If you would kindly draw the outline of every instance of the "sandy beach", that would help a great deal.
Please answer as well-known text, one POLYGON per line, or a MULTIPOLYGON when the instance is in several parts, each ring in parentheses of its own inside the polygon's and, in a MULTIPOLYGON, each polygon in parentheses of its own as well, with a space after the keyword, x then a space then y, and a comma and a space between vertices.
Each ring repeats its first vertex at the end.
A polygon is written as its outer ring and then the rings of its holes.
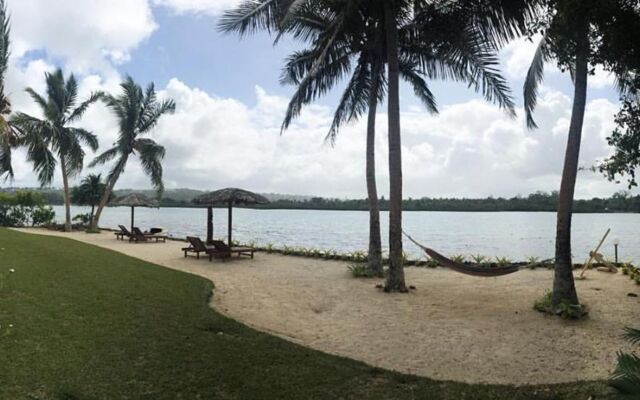
POLYGON ((605 379, 614 367, 617 350, 631 349, 621 337, 623 328, 640 320, 640 300, 628 293, 640 294, 640 288, 624 276, 590 271, 586 280, 576 282, 581 300, 591 309, 589 318, 582 321, 568 321, 543 315, 532 309, 533 302, 551 287, 552 273, 547 270, 525 270, 502 278, 473 278, 444 269, 406 268, 407 283, 417 287, 409 294, 383 294, 374 286, 382 281, 353 279, 348 272, 346 263, 257 253, 255 259, 235 259, 228 261, 184 258, 180 249, 185 243, 178 242, 133 244, 116 240, 111 232, 93 235, 78 232, 69 234, 28 228, 25 232, 66 237, 113 250, 150 262, 210 279, 216 286, 211 306, 219 312, 257 329, 321 351, 351 358, 379 367, 441 380, 518 385, 605 379))

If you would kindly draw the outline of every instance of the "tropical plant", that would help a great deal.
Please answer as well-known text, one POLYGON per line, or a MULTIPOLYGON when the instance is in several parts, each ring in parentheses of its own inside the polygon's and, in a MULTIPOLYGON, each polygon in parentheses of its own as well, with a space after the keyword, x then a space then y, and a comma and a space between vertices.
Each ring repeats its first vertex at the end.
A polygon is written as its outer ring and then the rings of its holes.
POLYGON ((359 262, 355 262, 347 266, 347 268, 354 278, 369 278, 373 277, 369 272, 368 268, 367 267, 364 263, 359 262))
POLYGON ((89 224, 93 220, 95 208, 100 202, 104 194, 106 188, 106 184, 102 180, 101 174, 90 174, 81 180, 80 184, 72 189, 71 194, 72 202, 79 205, 90 206, 91 210, 89 214, 89 224))
POLYGON ((524 101, 528 127, 533 128, 537 127, 532 115, 536 105, 538 84, 542 81, 545 63, 555 60, 560 68, 570 72, 574 82, 574 98, 559 196, 557 215, 555 267, 552 300, 552 306, 557 307, 564 303, 580 305, 572 272, 571 243, 570 237, 572 212, 586 102, 588 76, 595 66, 599 65, 616 75, 619 89, 623 94, 629 90, 628 81, 631 68, 639 66, 638 59, 639 52, 637 38, 640 34, 640 10, 637 2, 622 0, 546 0, 545 12, 541 13, 535 28, 536 33, 543 34, 526 77, 524 88, 524 101))
POLYGON ((52 223, 55 217, 55 213, 51 207, 47 205, 44 198, 40 193, 29 191, 18 191, 14 194, 10 194, 0 193, 0 226, 15 227, 44 225, 52 223))
POLYGON ((11 123, 19 132, 16 145, 27 148, 27 159, 32 163, 39 182, 43 186, 51 184, 56 166, 59 162, 62 180, 65 210, 65 231, 71 231, 70 195, 69 178, 82 172, 85 153, 83 145, 88 146, 91 150, 96 151, 98 147, 98 139, 94 134, 84 129, 73 126, 80 120, 91 104, 100 99, 102 93, 94 93, 86 100, 78 103, 78 85, 73 73, 66 80, 61 69, 57 69, 54 73, 45 73, 46 87, 46 97, 42 96, 32 89, 27 87, 27 92, 41 109, 43 115, 42 119, 20 112, 11 117, 11 123))
MULTIPOLYGON (((399 80, 401 73, 413 85, 417 95, 427 104, 435 105, 432 94, 423 78, 455 78, 463 74, 464 80, 483 89, 486 96, 511 109, 511 103, 506 85, 495 69, 495 59, 491 53, 493 41, 514 36, 521 21, 531 11, 530 1, 465 1, 435 5, 429 2, 412 0, 382 1, 355 0, 351 1, 266 0, 244 1, 239 7, 226 13, 221 24, 223 30, 244 34, 260 30, 277 31, 279 35, 287 33, 312 44, 311 49, 297 53, 289 60, 290 71, 284 80, 299 85, 284 123, 284 128, 299 113, 302 107, 327 91, 351 69, 351 59, 358 59, 354 74, 338 108, 330 134, 334 134, 341 123, 355 119, 368 109, 370 114, 368 138, 371 138, 376 104, 380 99, 383 66, 387 65, 386 91, 388 99, 390 194, 389 272, 385 290, 406 292, 402 260, 402 181, 400 129, 399 80), (450 32, 467 33, 472 40, 462 43, 467 47, 451 46, 459 38, 450 32), (470 67, 480 68, 471 73, 470 67), (462 26, 459 32, 452 28, 462 26), (477 58, 480 53, 487 58, 477 58), (486 38, 491 39, 485 47, 486 38), (470 73, 475 79, 468 79, 470 73)), ((372 260, 376 257, 375 251, 370 251, 372 260)))
MULTIPOLYGON (((609 381, 609 385, 615 388, 619 392, 620 398, 629 399, 636 399, 640 397, 640 357, 634 353, 627 353, 619 352, 617 356, 617 365, 609 381)), ((634 345, 640 345, 640 330, 637 329, 627 328, 624 337, 628 342, 634 345)))
POLYGON ((614 148, 614 153, 600 164, 599 168, 600 172, 604 173, 610 181, 616 181, 618 176, 627 176, 629 190, 637 185, 636 176, 636 171, 640 166, 640 74, 636 74, 627 87, 631 89, 622 96, 622 107, 615 119, 617 126, 611 136, 607 138, 608 144, 614 148))
POLYGON ((5 90, 4 81, 8 66, 10 43, 10 20, 7 13, 6 4, 4 0, 0 0, 0 177, 5 176, 8 178, 13 178, 12 158, 12 148, 17 145, 18 132, 12 126, 9 120, 9 116, 11 112, 11 104, 5 90))
POLYGON ((497 266, 504 266, 508 265, 512 263, 512 260, 507 257, 497 257, 495 258, 497 266))
POLYGON ((163 173, 162 162, 165 155, 165 149, 153 140, 142 136, 150 134, 164 114, 173 113, 176 105, 172 99, 158 100, 153 83, 149 84, 145 92, 131 77, 127 77, 121 84, 122 93, 118 96, 108 95, 102 96, 105 102, 119 121, 119 136, 114 146, 101 154, 91 162, 90 166, 102 165, 116 160, 107 177, 105 191, 99 203, 91 226, 91 230, 97 230, 101 214, 109 199, 118 180, 124 171, 130 157, 137 155, 140 160, 143 170, 149 177, 160 198, 164 188, 162 177, 163 173))
POLYGON ((450 259, 453 261, 457 263, 464 263, 466 259, 466 258, 464 255, 460 254, 455 254, 450 257, 450 259))

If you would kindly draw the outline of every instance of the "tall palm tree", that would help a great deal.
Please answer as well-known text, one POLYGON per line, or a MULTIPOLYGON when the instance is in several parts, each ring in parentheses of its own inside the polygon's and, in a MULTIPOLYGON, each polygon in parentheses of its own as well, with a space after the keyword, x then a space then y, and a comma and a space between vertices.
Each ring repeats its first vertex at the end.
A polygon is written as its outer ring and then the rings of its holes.
POLYGON ((536 106, 538 86, 543 79, 545 62, 556 60, 560 69, 570 71, 574 84, 574 96, 557 209, 555 266, 552 301, 552 308, 564 303, 580 306, 572 271, 571 238, 572 212, 586 103, 588 78, 591 67, 599 64, 616 75, 619 83, 618 88, 622 94, 629 89, 627 85, 630 68, 637 67, 637 60, 630 60, 627 55, 637 39, 640 11, 637 4, 623 0, 590 0, 586 1, 564 0, 548 1, 547 10, 539 23, 545 32, 539 43, 524 84, 524 99, 528 128, 537 127, 532 115, 536 106))
POLYGON ((43 115, 42 119, 21 112, 13 115, 10 121, 20 133, 16 144, 27 148, 27 158, 33 165, 39 181, 42 186, 48 185, 52 182, 56 164, 59 162, 63 186, 65 209, 65 231, 71 231, 69 179, 82 171, 85 153, 83 145, 87 146, 94 151, 98 149, 98 139, 94 134, 84 129, 72 126, 80 120, 90 105, 95 102, 101 97, 101 93, 94 93, 86 100, 78 104, 78 85, 73 73, 66 80, 61 70, 57 69, 54 73, 45 73, 47 91, 46 98, 30 88, 25 89, 41 109, 43 115))
POLYGON ((9 116, 11 113, 11 104, 5 90, 4 81, 8 66, 10 42, 10 19, 7 13, 6 4, 4 0, 0 0, 0 177, 5 176, 8 178, 13 178, 13 172, 11 158, 11 150, 17 143, 17 133, 9 122, 9 116))
POLYGON ((100 202, 107 186, 102 180, 101 174, 90 174, 83 178, 79 185, 73 188, 71 192, 72 201, 76 204, 89 206, 91 207, 90 216, 90 221, 93 221, 95 208, 100 202))
POLYGON ((165 155, 165 148, 151 139, 141 137, 151 133, 158 123, 161 116, 175 111, 175 104, 173 100, 159 100, 152 82, 145 91, 128 76, 121 84, 122 92, 119 96, 104 95, 103 98, 107 106, 114 113, 119 123, 119 134, 118 139, 114 146, 104 152, 91 162, 92 167, 116 160, 107 177, 106 189, 99 204, 91 226, 92 231, 98 229, 98 225, 101 214, 108 201, 119 178, 124 171, 130 157, 137 155, 144 171, 149 177, 160 198, 164 190, 162 161, 165 155))
MULTIPOLYGON (((435 102, 423 78, 454 77, 471 83, 477 88, 483 86, 485 95, 512 110, 507 86, 494 68, 490 50, 497 40, 514 35, 529 9, 529 5, 522 3, 518 9, 510 2, 476 0, 467 2, 468 7, 450 6, 435 6, 425 1, 312 1, 260 0, 243 2, 238 8, 226 13, 220 24, 224 31, 236 31, 242 35, 259 30, 275 31, 280 34, 291 33, 296 38, 312 42, 312 49, 295 54, 289 61, 290 71, 288 80, 298 85, 285 120, 285 129, 302 107, 330 89, 349 70, 351 57, 357 59, 354 75, 343 96, 330 132, 332 138, 341 122, 354 119, 369 108, 368 144, 373 142, 374 106, 381 98, 380 74, 371 72, 386 65, 388 77, 385 83, 388 98, 390 190, 390 265, 386 288, 389 291, 406 291, 402 262, 402 173, 400 133, 399 79, 401 75, 413 85, 417 95, 427 104, 435 109, 435 102), (466 47, 456 47, 452 50, 444 32, 449 35, 456 23, 465 27, 467 35, 466 47), (488 2, 493 4, 492 14, 482 11, 488 2), (491 38, 486 47, 481 44, 487 37, 491 38), (476 37, 476 41, 470 45, 468 37, 476 37), (489 18, 491 28, 479 26, 487 23, 489 18), (479 52, 486 58, 476 58, 479 52), (499 22, 492 24, 491 17, 499 22)), ((368 172, 374 170, 368 162, 368 172)), ((366 153, 372 158, 372 149, 366 153)), ((370 199, 375 191, 369 190, 370 199)))

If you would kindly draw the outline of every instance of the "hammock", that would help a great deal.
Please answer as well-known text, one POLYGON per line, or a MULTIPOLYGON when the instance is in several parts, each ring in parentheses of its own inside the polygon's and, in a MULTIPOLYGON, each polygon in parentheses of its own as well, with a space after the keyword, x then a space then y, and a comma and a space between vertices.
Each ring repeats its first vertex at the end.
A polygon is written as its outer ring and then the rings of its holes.
POLYGON ((428 256, 443 266, 463 274, 479 277, 495 277, 502 276, 518 272, 521 266, 514 264, 492 267, 483 267, 476 264, 465 264, 454 261, 429 248, 422 245, 416 241, 404 231, 403 232, 409 240, 426 252, 428 256))

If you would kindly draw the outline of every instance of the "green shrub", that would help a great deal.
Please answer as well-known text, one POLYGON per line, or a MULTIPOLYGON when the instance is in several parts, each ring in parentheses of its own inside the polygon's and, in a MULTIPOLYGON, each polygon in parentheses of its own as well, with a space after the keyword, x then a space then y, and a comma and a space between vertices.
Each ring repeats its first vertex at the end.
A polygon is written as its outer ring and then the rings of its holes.
POLYGON ((14 194, 0 193, 0 226, 14 227, 35 226, 51 224, 55 218, 55 213, 52 208, 46 205, 44 198, 40 193, 25 191, 18 191, 14 194))
POLYGON ((439 263, 433 259, 429 258, 425 263, 425 266, 429 268, 435 268, 439 267, 439 263))
POLYGON ((471 259, 472 259, 474 263, 481 265, 486 263, 488 260, 489 259, 485 256, 478 254, 476 255, 471 255, 471 259))
MULTIPOLYGON (((640 398, 640 357, 636 354, 619 352, 617 356, 617 366, 610 378, 609 385, 618 390, 621 398, 636 399, 640 398)), ((640 330, 636 329, 627 328, 624 337, 628 342, 634 345, 640 345, 640 330)))
POLYGON ((371 276, 368 271, 365 263, 351 263, 347 268, 354 278, 370 278, 371 276))
POLYGON ((450 257, 450 259, 453 261, 460 264, 465 262, 466 260, 465 256, 461 254, 455 254, 450 257))
POLYGON ((588 314, 586 307, 580 304, 576 305, 566 302, 562 302, 556 307, 552 306, 552 291, 547 291, 540 299, 535 301, 533 308, 537 311, 553 315, 556 315, 566 319, 579 319, 584 317, 588 314))
POLYGON ((505 257, 496 257, 496 262, 498 266, 506 266, 511 264, 512 262, 509 258, 505 257))

